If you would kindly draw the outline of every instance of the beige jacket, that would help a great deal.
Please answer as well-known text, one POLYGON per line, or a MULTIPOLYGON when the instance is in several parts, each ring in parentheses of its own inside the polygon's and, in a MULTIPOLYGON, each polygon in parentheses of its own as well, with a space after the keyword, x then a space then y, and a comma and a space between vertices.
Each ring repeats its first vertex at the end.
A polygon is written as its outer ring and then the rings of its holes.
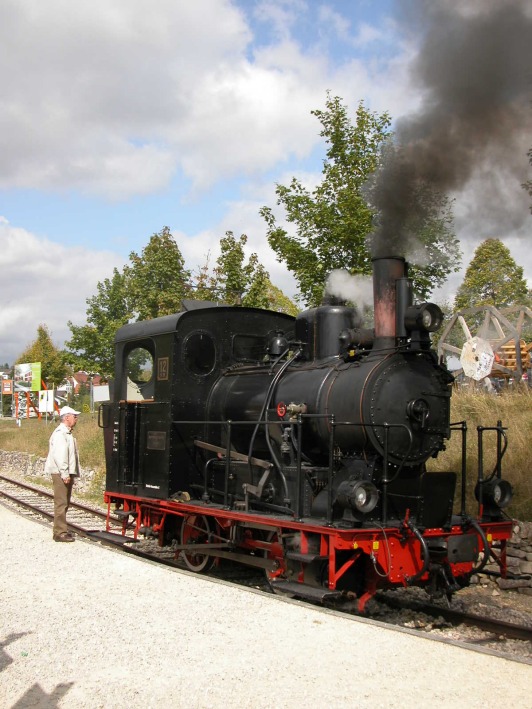
POLYGON ((51 435, 49 443, 49 452, 45 464, 44 470, 45 474, 60 474, 63 479, 69 476, 78 476, 80 471, 79 458, 76 441, 71 432, 71 429, 62 422, 51 435))

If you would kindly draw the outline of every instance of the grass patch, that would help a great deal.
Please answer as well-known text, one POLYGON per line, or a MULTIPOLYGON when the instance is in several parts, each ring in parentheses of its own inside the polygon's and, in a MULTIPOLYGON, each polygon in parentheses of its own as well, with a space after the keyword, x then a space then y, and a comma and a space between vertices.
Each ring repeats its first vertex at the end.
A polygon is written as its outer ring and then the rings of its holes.
MULTIPOLYGON (((32 418, 23 420, 19 428, 12 419, 0 419, 0 450, 25 452, 43 458, 47 456, 50 436, 59 423, 48 420, 32 418)), ((96 418, 89 415, 80 415, 74 432, 78 445, 81 465, 85 468, 90 468, 96 471, 105 471, 103 437, 102 430, 98 427, 96 418)))
POLYGON ((85 496, 87 500, 95 504, 103 505, 103 494, 104 496, 106 477, 105 468, 95 470, 95 474, 91 482, 91 485, 89 490, 85 496))
MULTIPOLYGON (((102 430, 98 427, 96 418, 89 415, 81 415, 78 420, 74 432, 78 445, 81 467, 95 470, 89 491, 83 494, 76 490, 75 495, 101 506, 103 499, 103 494, 105 487, 105 464, 103 438, 102 430)), ((52 433, 58 425, 58 421, 31 418, 23 419, 20 428, 12 419, 0 419, 0 450, 12 452, 24 452, 39 458, 46 458, 48 453, 49 439, 52 433)), ((34 482, 51 488, 51 479, 46 476, 42 478, 36 478, 34 482)))
MULTIPOLYGON (((478 437, 477 426, 496 426, 499 419, 507 430, 508 447, 503 459, 502 468, 502 476, 511 483, 514 489, 514 499, 506 511, 509 515, 519 520, 532 520, 532 480, 530 476, 530 438, 532 434, 532 394, 529 388, 519 390, 495 396, 482 392, 454 392, 451 402, 452 422, 466 420, 468 429, 467 442, 466 473, 469 484, 468 508, 471 513, 477 509, 473 491, 478 472, 478 437)), ((437 459, 431 459, 427 465, 431 471, 446 470, 461 472, 461 438, 459 432, 454 432, 446 445, 446 450, 439 455, 437 459)), ((484 454, 484 476, 490 475, 496 464, 496 432, 485 432, 483 440, 484 454)))

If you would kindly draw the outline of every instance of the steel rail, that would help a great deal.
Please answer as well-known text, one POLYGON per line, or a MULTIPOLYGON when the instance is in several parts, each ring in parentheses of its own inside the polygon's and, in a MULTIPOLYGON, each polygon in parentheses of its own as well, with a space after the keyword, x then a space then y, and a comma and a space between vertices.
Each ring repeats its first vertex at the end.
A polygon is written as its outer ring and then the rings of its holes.
POLYGON ((438 606, 431 603, 426 603, 402 599, 392 599, 383 594, 377 594, 376 599, 393 608, 400 609, 408 609, 435 617, 441 617, 455 626, 462 624, 472 627, 510 639, 522 640, 532 642, 532 627, 522 626, 513 623, 475 614, 438 606))
MULTIPOLYGON (((0 480, 12 485, 17 488, 26 490, 39 496, 53 501, 54 494, 47 491, 4 475, 0 475, 0 480)), ((78 502, 71 500, 68 508, 87 513, 104 520, 107 518, 107 513, 102 510, 98 510, 78 502)), ((35 507, 21 499, 14 496, 5 491, 0 488, 0 494, 9 499, 29 509, 34 509, 38 511, 48 518, 53 519, 53 514, 45 510, 35 507)), ((112 521, 121 522, 120 518, 111 517, 112 521)))

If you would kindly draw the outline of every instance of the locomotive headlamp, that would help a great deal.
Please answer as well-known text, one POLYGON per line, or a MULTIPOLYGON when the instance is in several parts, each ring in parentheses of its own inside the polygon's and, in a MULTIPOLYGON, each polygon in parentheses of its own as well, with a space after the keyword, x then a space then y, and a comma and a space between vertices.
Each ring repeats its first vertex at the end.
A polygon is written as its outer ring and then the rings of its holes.
POLYGON ((354 511, 364 514, 371 512, 377 504, 378 500, 378 491, 374 484, 370 481, 350 479, 341 483, 338 487, 336 500, 342 507, 346 509, 350 508, 354 511))
POLYGON ((432 303, 422 303, 424 304, 406 307, 404 323, 407 330, 410 331, 417 330, 427 332, 433 332, 439 329, 443 321, 443 313, 437 305, 432 303))
POLYGON ((513 497, 513 490, 511 484, 504 480, 494 477, 493 479, 477 484, 475 488, 475 496, 478 502, 479 498, 479 486, 482 485, 482 500, 485 505, 494 505, 501 509, 507 506, 511 501, 513 497))

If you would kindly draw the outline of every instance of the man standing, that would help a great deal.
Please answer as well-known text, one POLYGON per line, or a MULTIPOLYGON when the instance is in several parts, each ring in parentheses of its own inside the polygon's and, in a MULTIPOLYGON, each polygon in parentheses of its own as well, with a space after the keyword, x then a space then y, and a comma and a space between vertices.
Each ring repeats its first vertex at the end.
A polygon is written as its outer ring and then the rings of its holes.
POLYGON ((61 422, 51 435, 49 443, 49 451, 45 465, 44 472, 51 475, 53 483, 54 495, 54 509, 53 540, 59 542, 74 542, 74 536, 68 532, 66 515, 70 501, 74 478, 79 475, 80 470, 79 459, 76 440, 71 433, 76 424, 80 412, 76 411, 72 407, 65 406, 59 412, 61 422))

